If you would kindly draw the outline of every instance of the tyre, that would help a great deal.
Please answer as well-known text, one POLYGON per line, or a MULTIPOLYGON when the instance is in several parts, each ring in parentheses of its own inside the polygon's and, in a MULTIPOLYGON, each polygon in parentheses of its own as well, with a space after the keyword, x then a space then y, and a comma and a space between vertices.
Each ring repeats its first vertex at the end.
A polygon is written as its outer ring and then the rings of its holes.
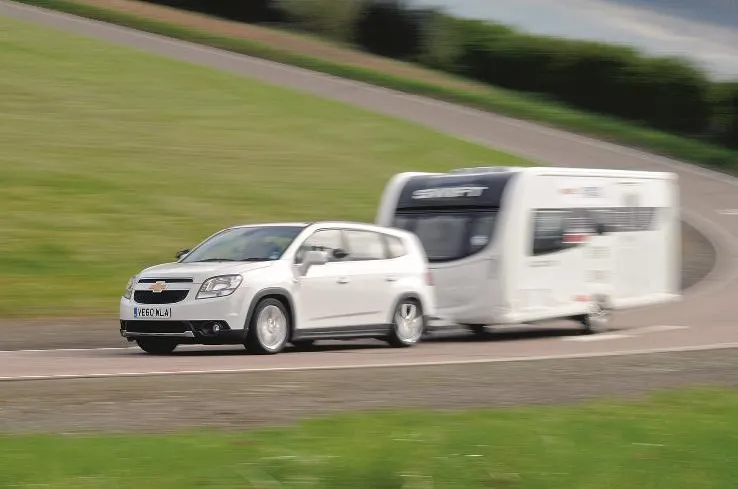
POLYGON ((144 339, 137 339, 136 342, 142 350, 150 354, 163 355, 172 353, 179 344, 174 340, 166 338, 146 338, 144 339))
POLYGON ((580 321, 586 334, 596 334, 606 332, 610 330, 611 318, 610 310, 602 299, 590 305, 590 312, 580 318, 580 321))
POLYGON ((247 337, 246 349, 257 354, 275 354, 281 352, 284 348, 288 341, 291 329, 288 311, 282 303, 282 302, 276 299, 268 298, 260 301, 256 307, 249 326, 247 337))
POLYGON ((409 347, 419 342, 423 335, 426 327, 424 314, 421 305, 417 300, 409 298, 404 298, 398 303, 394 311, 392 320, 391 331, 388 339, 390 344, 395 347, 409 347))

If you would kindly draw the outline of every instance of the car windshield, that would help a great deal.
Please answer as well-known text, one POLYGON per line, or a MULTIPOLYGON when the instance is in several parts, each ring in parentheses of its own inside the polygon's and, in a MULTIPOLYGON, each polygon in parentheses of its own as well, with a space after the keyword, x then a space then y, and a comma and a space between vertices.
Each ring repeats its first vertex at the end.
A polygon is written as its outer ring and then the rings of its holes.
POLYGON ((266 261, 279 259, 290 244, 303 229, 299 226, 255 226, 253 227, 233 228, 220 232, 204 242, 183 258, 182 262, 186 263, 212 261, 266 261))
POLYGON ((472 211, 442 211, 397 213, 393 226, 410 231, 417 235, 423 246, 430 262, 439 262, 456 260, 470 256, 482 250, 491 241, 498 212, 490 210, 476 210, 472 211))

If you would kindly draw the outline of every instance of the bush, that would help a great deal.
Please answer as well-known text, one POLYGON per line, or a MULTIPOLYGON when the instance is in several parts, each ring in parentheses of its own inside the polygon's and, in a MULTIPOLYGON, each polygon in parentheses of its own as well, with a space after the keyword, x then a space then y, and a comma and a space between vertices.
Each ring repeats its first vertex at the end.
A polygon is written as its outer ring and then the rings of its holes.
POLYGON ((734 148, 738 148, 738 82, 717 84, 714 91, 712 129, 719 141, 728 146, 734 148))
POLYGON ((279 0, 276 5, 284 14, 286 20, 302 30, 321 36, 341 42, 352 42, 354 38, 354 27, 364 0, 279 0))
POLYGON ((415 8, 402 0, 148 0, 152 2, 199 11, 248 22, 285 22, 307 31, 343 42, 353 42, 366 51, 398 59, 417 61, 432 68, 467 77, 492 85, 514 90, 541 94, 580 108, 633 121, 677 134, 710 138, 738 148, 737 91, 734 85, 717 90, 704 74, 683 59, 647 57, 630 48, 595 42, 567 40, 542 36, 525 35, 507 26, 488 22, 455 18, 440 11, 415 8))
POLYGON ((368 0, 363 5, 359 12, 355 27, 354 39, 357 44, 369 52, 383 56, 401 59, 417 59, 422 51, 422 44, 424 23, 427 17, 424 11, 409 8, 402 0, 368 0))
POLYGON ((152 3, 159 4, 177 8, 194 11, 238 21, 251 23, 274 22, 283 22, 285 19, 285 15, 276 5, 275 0, 143 0, 152 3))

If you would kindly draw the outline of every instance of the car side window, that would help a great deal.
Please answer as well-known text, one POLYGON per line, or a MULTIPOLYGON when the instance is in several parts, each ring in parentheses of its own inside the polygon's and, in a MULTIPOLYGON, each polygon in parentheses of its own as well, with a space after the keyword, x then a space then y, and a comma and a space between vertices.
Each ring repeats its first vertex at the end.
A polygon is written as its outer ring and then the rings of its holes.
POLYGON ((356 261, 371 260, 380 260, 386 258, 386 252, 384 243, 380 234, 375 232, 360 230, 344 230, 344 234, 346 238, 348 249, 348 260, 356 261))
POLYGON ((327 229, 317 231, 307 238, 300 247, 295 258, 295 263, 301 263, 305 252, 308 251, 324 251, 328 253, 328 262, 340 261, 333 256, 333 252, 337 249, 344 249, 341 231, 336 229, 327 229))
POLYGON ((387 247, 389 258, 397 258, 406 255, 407 251, 405 245, 401 239, 395 236, 384 235, 384 237, 387 247))

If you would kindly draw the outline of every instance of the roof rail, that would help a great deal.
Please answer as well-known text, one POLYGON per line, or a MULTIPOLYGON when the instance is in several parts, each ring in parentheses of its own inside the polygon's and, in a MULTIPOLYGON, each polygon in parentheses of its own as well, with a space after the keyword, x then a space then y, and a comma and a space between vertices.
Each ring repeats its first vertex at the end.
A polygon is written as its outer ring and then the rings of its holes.
POLYGON ((459 174, 482 173, 496 173, 510 171, 513 169, 509 167, 499 166, 486 166, 484 167, 474 167, 453 169, 448 172, 450 174, 459 174))

